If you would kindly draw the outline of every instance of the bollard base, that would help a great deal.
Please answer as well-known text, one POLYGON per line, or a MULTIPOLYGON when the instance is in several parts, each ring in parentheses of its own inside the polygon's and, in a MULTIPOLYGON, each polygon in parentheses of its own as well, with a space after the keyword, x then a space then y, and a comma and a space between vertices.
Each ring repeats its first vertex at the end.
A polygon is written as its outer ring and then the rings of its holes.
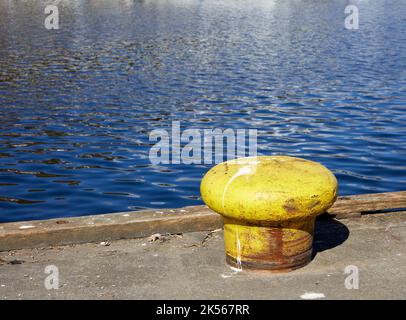
POLYGON ((310 251, 303 254, 299 257, 295 257, 292 261, 288 262, 282 264, 278 262, 262 261, 243 261, 239 262, 234 258, 226 254, 226 263, 231 267, 247 271, 266 271, 273 272, 277 273, 289 272, 303 267, 310 263, 312 255, 312 249, 310 251))
POLYGON ((302 267, 308 264, 312 258, 312 247, 313 239, 314 219, 307 221, 297 222, 289 227, 253 226, 243 225, 231 223, 225 221, 224 228, 224 232, 226 255, 226 262, 231 266, 238 269, 259 270, 265 270, 275 272, 288 272, 302 267))

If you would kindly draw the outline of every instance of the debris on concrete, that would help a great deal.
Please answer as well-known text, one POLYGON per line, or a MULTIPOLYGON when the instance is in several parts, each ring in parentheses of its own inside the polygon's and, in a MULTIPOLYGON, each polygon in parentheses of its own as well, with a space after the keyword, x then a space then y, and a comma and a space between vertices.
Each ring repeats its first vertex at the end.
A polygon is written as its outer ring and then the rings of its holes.
POLYGON ((6 263, 13 265, 17 265, 22 264, 26 261, 15 259, 13 260, 12 260, 6 263))
POLYGON ((158 233, 154 233, 156 234, 153 234, 147 238, 147 241, 150 242, 154 242, 160 239, 163 239, 162 235, 158 233))

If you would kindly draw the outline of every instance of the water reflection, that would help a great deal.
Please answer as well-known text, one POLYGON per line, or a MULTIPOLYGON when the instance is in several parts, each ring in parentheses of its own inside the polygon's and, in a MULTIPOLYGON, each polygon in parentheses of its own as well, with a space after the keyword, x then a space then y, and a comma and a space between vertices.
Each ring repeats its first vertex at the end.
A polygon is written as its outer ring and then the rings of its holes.
POLYGON ((169 128, 172 120, 181 120, 182 128, 259 128, 259 153, 297 155, 320 161, 334 170, 339 179, 341 194, 390 191, 405 189, 405 83, 405 26, 406 4, 402 1, 355 1, 363 14, 359 30, 352 32, 344 29, 344 9, 348 1, 297 0, 251 1, 147 0, 60 1, 60 30, 46 30, 43 26, 45 1, 0 0, 0 221, 7 221, 132 210, 150 207, 177 207, 199 203, 199 181, 207 166, 174 165, 153 167, 148 160, 148 133, 155 128, 169 128))

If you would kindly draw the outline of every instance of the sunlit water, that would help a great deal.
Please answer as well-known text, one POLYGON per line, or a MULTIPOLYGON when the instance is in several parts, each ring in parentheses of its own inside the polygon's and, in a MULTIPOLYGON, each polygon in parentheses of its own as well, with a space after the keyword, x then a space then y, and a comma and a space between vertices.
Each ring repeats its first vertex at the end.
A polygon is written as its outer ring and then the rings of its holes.
POLYGON ((172 120, 180 120, 182 128, 258 128, 259 154, 282 154, 298 156, 321 162, 334 171, 339 181, 341 194, 353 194, 405 190, 406 130, 406 0, 352 1, 360 10, 359 30, 346 30, 344 9, 350 1, 300 0, 212 0, 86 1, 60 1, 60 30, 47 30, 44 26, 44 7, 52 1, 32 1, 0 0, 0 221, 50 218, 153 208, 178 207, 203 203, 199 197, 199 181, 210 165, 169 165, 153 166, 148 159, 150 131, 156 128, 169 128, 172 120))

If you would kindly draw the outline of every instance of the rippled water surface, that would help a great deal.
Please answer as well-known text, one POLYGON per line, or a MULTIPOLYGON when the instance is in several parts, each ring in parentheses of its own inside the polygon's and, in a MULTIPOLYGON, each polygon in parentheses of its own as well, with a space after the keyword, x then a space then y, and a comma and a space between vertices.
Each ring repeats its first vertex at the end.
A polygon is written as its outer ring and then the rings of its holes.
POLYGON ((156 128, 169 128, 172 120, 180 120, 182 128, 258 128, 259 154, 284 154, 298 156, 321 162, 334 171, 339 181, 341 194, 393 191, 405 189, 406 149, 406 0, 351 1, 360 8, 360 30, 352 31, 344 28, 345 8, 350 1, 298 0, 207 0, 151 0, 147 1, 117 0, 63 0, 59 3, 60 30, 46 30, 44 8, 50 1, 0 0, 0 221, 35 219, 200 204, 199 181, 209 165, 169 165, 153 166, 148 159, 150 131, 156 128))

